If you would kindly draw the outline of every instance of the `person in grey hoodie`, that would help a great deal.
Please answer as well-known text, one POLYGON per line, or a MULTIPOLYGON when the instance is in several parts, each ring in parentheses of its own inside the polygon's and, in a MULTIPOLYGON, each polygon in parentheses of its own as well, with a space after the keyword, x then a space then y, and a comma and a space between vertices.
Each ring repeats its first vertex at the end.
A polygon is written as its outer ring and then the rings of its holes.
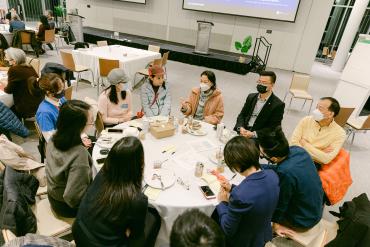
POLYGON ((46 170, 48 199, 52 208, 57 215, 64 217, 75 217, 81 200, 92 180, 91 169, 92 163, 92 159, 88 151, 84 146, 81 139, 81 134, 94 124, 93 119, 93 115, 88 104, 79 100, 69 100, 60 107, 60 111, 57 122, 57 128, 55 133, 52 137, 47 146, 46 157, 46 170))

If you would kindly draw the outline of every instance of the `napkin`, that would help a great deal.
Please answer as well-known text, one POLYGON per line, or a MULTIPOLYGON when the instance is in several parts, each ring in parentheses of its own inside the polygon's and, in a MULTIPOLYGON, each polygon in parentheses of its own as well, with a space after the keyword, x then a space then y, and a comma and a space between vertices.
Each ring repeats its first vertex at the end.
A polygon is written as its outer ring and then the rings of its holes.
POLYGON ((148 198, 148 199, 152 201, 156 201, 158 198, 160 194, 161 190, 162 189, 151 188, 153 187, 147 187, 144 192, 144 193, 148 198))

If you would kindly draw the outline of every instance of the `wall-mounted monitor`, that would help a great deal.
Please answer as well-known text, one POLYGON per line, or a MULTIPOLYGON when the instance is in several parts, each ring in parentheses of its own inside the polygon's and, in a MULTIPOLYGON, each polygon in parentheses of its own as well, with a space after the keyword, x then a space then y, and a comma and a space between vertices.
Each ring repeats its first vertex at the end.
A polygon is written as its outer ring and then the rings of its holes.
POLYGON ((296 17, 300 1, 301 0, 183 0, 183 9, 218 13, 242 16, 254 17, 259 18, 276 20, 294 22, 296 17))
POLYGON ((130 2, 135 3, 146 4, 146 0, 119 0, 117 1, 126 2, 130 2))

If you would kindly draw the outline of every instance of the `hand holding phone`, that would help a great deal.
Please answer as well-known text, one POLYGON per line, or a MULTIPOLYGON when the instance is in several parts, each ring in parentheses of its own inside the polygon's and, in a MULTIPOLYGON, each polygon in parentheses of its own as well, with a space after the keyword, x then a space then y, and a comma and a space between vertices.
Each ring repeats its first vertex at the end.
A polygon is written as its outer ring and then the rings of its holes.
POLYGON ((216 198, 216 196, 212 190, 211 190, 209 186, 205 185, 207 186, 200 186, 200 188, 202 192, 206 199, 212 199, 216 198))

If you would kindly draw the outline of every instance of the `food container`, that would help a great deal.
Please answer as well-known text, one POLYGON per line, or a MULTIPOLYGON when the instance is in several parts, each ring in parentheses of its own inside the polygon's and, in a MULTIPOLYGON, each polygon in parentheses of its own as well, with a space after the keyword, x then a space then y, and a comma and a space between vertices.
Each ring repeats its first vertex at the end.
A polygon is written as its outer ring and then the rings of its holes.
POLYGON ((173 124, 168 123, 164 123, 162 124, 158 124, 160 125, 154 124, 150 125, 150 132, 155 138, 159 139, 172 136, 175 134, 175 128, 173 124))

